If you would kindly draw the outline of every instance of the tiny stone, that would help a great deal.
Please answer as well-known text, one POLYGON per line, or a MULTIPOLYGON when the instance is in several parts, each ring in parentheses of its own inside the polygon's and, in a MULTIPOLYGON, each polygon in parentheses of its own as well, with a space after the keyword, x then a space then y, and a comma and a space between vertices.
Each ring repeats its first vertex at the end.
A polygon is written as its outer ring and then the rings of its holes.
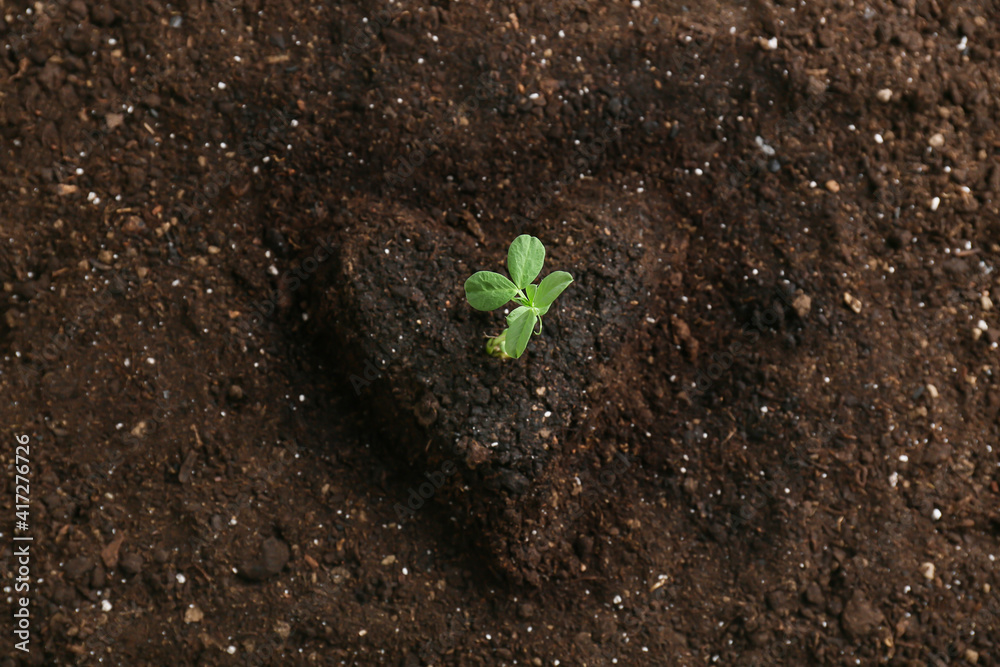
POLYGON ((930 398, 934 399, 938 398, 939 394, 938 390, 937 390, 935 385, 931 384, 927 384, 926 387, 927 392, 930 398))
POLYGON ((845 304, 849 306, 854 313, 860 314, 862 307, 862 303, 860 300, 849 293, 844 293, 844 300, 845 304))
POLYGON ((929 145, 934 148, 939 148, 943 146, 945 142, 943 134, 939 133, 930 136, 929 145))
POLYGON ((993 303, 991 299, 988 295, 982 295, 980 300, 982 309, 987 312, 991 311, 993 307, 993 303))
POLYGON ((396 561, 396 557, 393 555, 388 555, 381 561, 381 565, 386 566, 394 564, 396 561))
POLYGON ((876 96, 879 101, 883 103, 887 103, 891 101, 893 95, 892 90, 887 88, 883 88, 877 92, 876 96))
POLYGON ((926 580, 930 581, 934 579, 935 575, 935 567, 933 563, 929 562, 925 562, 920 565, 919 569, 922 575, 926 580))
POLYGON ((184 622, 187 624, 198 623, 204 619, 204 613, 196 606, 191 606, 185 611, 184 618, 184 622))
POLYGON ((795 297, 792 304, 797 316, 801 319, 805 319, 811 309, 811 297, 805 294, 800 294, 795 297))
POLYGON ((979 657, 979 653, 973 649, 966 649, 964 656, 966 661, 972 664, 977 664, 979 657))
POLYGON ((931 211, 936 211, 940 204, 940 197, 933 197, 929 203, 929 207, 931 211))
POLYGON ((828 180, 825 184, 826 189, 832 193, 836 193, 840 191, 840 186, 838 182, 834 180, 828 180))

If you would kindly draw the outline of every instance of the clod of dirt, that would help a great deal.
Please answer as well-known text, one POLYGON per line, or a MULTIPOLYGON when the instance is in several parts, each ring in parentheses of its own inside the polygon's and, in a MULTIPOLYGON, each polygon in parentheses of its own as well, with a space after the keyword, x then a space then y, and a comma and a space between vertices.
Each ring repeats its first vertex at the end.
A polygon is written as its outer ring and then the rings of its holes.
POLYGON ((855 639, 860 639, 872 633, 879 624, 883 622, 884 618, 883 614, 868 601, 862 591, 856 589, 850 599, 846 604, 841 615, 841 625, 846 633, 855 639))
POLYGON ((124 533, 119 533, 114 540, 104 547, 101 552, 101 558, 106 568, 110 570, 114 568, 118 564, 119 556, 119 552, 125 538, 124 533))
POLYGON ((98 590, 103 589, 107 581, 106 571, 99 563, 94 568, 91 574, 90 588, 94 590, 98 590))
POLYGON ((238 574, 249 581, 264 581, 280 573, 290 559, 290 549, 284 542, 275 537, 269 537, 262 544, 258 556, 253 560, 245 562, 239 569, 238 574))
POLYGON ((91 16, 94 23, 100 26, 106 26, 110 25, 115 21, 116 15, 115 11, 109 6, 106 4, 101 4, 94 6, 91 10, 91 16))
POLYGON ((80 556, 69 560, 65 564, 63 569, 67 578, 74 581, 79 579, 85 574, 89 572, 93 566, 93 561, 89 558, 84 556, 80 556))
MULTIPOLYGON (((509 234, 477 248, 479 234, 450 226, 439 228, 433 217, 400 207, 363 210, 340 247, 319 302, 313 305, 315 327, 332 363, 340 367, 340 376, 379 414, 386 442, 397 443, 409 465, 430 471, 448 461, 457 462, 472 493, 457 495, 501 566, 517 578, 525 565, 541 569, 530 535, 543 535, 554 544, 570 522, 551 503, 558 503, 558 492, 545 491, 541 482, 572 446, 555 447, 571 425, 583 432, 601 391, 613 392, 613 383, 625 381, 609 369, 621 368, 629 334, 641 316, 650 256, 643 224, 622 225, 622 206, 582 201, 559 216, 604 230, 592 243, 576 244, 561 228, 538 230, 548 249, 544 272, 566 269, 577 278, 544 322, 544 334, 534 339, 522 359, 502 361, 489 357, 484 350, 484 334, 503 330, 503 313, 475 313, 465 301, 462 284, 475 270, 494 268, 509 234), (548 522, 558 526, 542 532, 548 522)), ((435 500, 446 502, 456 495, 451 483, 434 490, 435 500)), ((687 349, 697 354, 697 344, 688 331, 687 349)))
POLYGON ((136 575, 142 572, 144 561, 141 555, 137 553, 127 553, 120 559, 120 564, 123 571, 130 575, 136 575))
POLYGON ((814 581, 810 581, 807 586, 805 592, 805 599, 810 604, 817 607, 822 607, 825 603, 825 598, 821 588, 818 583, 814 581))

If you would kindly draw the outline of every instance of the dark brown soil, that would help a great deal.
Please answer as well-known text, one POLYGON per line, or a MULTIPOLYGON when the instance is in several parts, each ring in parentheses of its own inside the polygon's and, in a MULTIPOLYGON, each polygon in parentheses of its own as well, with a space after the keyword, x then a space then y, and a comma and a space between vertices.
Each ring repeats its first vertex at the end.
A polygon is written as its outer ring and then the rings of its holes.
POLYGON ((30 439, 30 547, 29 591, 17 590, 20 542, 3 532, 1 577, 11 606, 30 599, 30 653, 5 640, 2 665, 1000 665, 1000 385, 997 378, 1000 234, 1000 12, 992 3, 901 0, 891 3, 588 3, 341 6, 278 2, 86 3, 76 0, 0 6, 0 333, 5 511, 15 514, 17 436, 30 439), (544 240, 548 270, 566 269, 576 277, 521 360, 498 361, 482 354, 483 337, 502 329, 502 313, 480 314, 465 305, 461 284, 475 269, 501 269, 509 241, 522 232, 544 240))

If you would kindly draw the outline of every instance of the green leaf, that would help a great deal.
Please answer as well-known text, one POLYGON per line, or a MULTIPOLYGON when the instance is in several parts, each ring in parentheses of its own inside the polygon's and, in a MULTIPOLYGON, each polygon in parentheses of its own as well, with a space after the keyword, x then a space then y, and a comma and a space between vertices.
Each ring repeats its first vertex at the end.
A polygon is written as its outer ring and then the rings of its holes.
POLYGON ((537 285, 529 284, 524 289, 525 294, 527 298, 527 303, 521 305, 533 305, 533 300, 537 289, 537 285))
POLYGON ((520 235, 511 243, 508 253, 508 271, 514 283, 518 288, 523 289, 528 285, 533 282, 540 272, 544 262, 545 250, 540 240, 530 235, 520 235))
POLYGON ((537 316, 533 308, 519 307, 507 316, 508 327, 504 344, 504 352, 514 358, 519 358, 523 353, 533 332, 537 316))
POLYGON ((492 311, 508 303, 517 294, 517 287, 508 279, 500 274, 488 271, 479 271, 468 278, 465 283, 466 298, 472 307, 482 311, 492 311))
POLYGON ((543 315, 547 312, 549 307, 560 294, 573 282, 573 278, 568 272, 562 271, 555 271, 544 278, 540 283, 534 296, 534 300, 533 305, 540 310, 543 315))

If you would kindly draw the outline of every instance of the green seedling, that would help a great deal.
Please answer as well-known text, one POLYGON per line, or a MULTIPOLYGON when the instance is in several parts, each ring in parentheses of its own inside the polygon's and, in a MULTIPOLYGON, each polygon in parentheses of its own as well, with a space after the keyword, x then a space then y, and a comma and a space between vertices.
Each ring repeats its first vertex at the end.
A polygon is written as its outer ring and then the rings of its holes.
POLYGON ((465 281, 466 297, 471 306, 481 311, 492 311, 514 301, 520 305, 506 316, 507 329, 487 341, 486 350, 490 355, 501 358, 519 358, 523 353, 532 335, 541 333, 542 326, 541 319, 548 311, 553 302, 573 281, 572 275, 564 271, 554 271, 536 284, 531 284, 540 273, 545 259, 545 249, 540 240, 530 235, 520 235, 512 242, 508 251, 507 263, 510 279, 494 272, 479 270, 465 281))

